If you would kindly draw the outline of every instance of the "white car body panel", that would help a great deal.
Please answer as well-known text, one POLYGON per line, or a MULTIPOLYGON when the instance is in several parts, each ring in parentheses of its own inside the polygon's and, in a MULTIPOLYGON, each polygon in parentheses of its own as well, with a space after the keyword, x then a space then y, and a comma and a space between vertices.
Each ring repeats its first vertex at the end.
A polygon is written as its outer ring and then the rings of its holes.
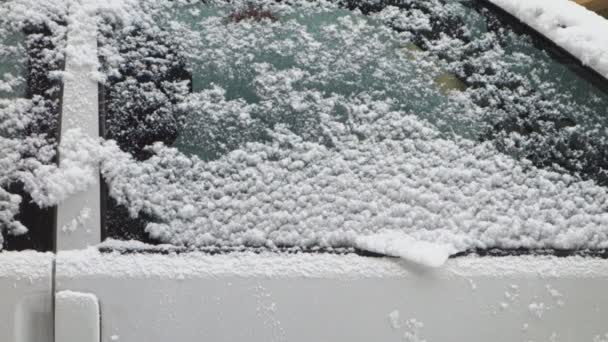
MULTIPOLYGON (((93 138, 99 137, 98 84, 94 77, 99 65, 97 58, 96 24, 95 19, 81 6, 86 6, 87 0, 79 4, 75 3, 70 7, 70 22, 67 39, 66 59, 61 124, 61 135, 65 136, 68 131, 78 129, 80 133, 93 138)), ((101 216, 100 177, 98 169, 92 176, 95 180, 86 190, 78 192, 58 205, 57 212, 57 250, 76 249, 100 243, 101 216)), ((65 158, 59 152, 59 164, 65 162, 65 158)))
POLYGON ((49 253, 27 252, 0 252, 0 341, 29 342, 53 342, 53 287, 52 283, 53 267, 53 254, 49 253))
POLYGON ((423 269, 397 259, 361 257, 354 255, 265 255, 245 254, 221 255, 182 254, 178 255, 100 253, 89 250, 77 252, 60 252, 57 261, 57 291, 66 289, 93 293, 99 298, 101 309, 101 341, 295 341, 595 341, 608 333, 606 284, 608 280, 608 262, 599 259, 543 257, 466 257, 450 260, 444 268, 423 269))

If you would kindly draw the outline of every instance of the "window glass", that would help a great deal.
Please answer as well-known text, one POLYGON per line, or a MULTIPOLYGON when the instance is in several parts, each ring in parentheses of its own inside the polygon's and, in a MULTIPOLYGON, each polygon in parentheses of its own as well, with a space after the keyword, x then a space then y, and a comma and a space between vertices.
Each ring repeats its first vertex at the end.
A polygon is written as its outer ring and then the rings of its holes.
POLYGON ((99 41, 104 77, 105 138, 115 141, 122 152, 101 170, 108 187, 107 231, 109 237, 163 242, 186 247, 227 246, 325 248, 360 246, 360 237, 396 232, 412 240, 449 245, 451 253, 481 248, 605 249, 607 241, 606 146, 606 89, 582 76, 566 57, 555 55, 553 47, 506 24, 505 19, 474 1, 427 1, 381 2, 273 2, 174 2, 142 1, 122 12, 101 12, 99 41))
POLYGON ((52 75, 63 69, 63 55, 60 50, 64 42, 65 32, 65 7, 61 2, 49 1, 44 4, 23 0, 19 1, 3 1, 0 10, 0 234, 0 249, 19 250, 25 249, 52 250, 55 219, 53 205, 40 199, 46 193, 39 185, 49 167, 53 167, 56 159, 55 152, 58 136, 61 84, 58 74, 52 75))
POLYGON ((0 94, 2 94, 3 98, 16 97, 24 97, 26 88, 25 83, 26 68, 25 61, 26 63, 25 53, 19 43, 24 41, 24 36, 22 32, 8 33, 0 38, 0 42, 3 48, 0 57, 0 75, 2 75, 2 85, 0 88, 0 94))

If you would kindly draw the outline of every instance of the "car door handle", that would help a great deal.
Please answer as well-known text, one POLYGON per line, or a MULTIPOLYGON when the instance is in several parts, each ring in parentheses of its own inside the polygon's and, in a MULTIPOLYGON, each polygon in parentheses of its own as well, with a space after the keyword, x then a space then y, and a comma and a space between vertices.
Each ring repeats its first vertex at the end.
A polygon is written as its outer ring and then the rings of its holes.
POLYGON ((100 311, 99 302, 97 298, 94 294, 70 291, 61 291, 56 293, 55 300, 55 342, 100 342, 101 338, 100 333, 100 311))

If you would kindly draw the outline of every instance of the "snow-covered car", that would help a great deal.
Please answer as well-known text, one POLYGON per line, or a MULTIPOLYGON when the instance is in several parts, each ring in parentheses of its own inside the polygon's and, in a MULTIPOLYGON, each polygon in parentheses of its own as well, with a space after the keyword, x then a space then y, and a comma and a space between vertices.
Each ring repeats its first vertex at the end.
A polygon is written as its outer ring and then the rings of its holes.
POLYGON ((567 0, 106 0, 7 0, 0 2, 0 332, 0 341, 29 342, 169 341, 608 341, 608 172, 608 21, 567 0))

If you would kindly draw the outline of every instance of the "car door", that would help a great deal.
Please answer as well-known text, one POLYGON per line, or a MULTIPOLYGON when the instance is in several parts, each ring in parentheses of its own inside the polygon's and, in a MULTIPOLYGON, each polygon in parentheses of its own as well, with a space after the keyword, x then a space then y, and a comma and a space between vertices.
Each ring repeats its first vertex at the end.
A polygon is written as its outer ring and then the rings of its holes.
POLYGON ((28 251, 1 251, 0 256, 0 261, 2 265, 0 271, 0 290, 2 294, 0 301, 0 316, 2 320, 2 329, 0 333, 0 338, 6 341, 53 341, 53 293, 52 280, 53 258, 52 253, 28 251))
POLYGON ((66 71, 75 75, 64 84, 65 144, 75 151, 84 148, 94 161, 64 152, 65 164, 81 161, 92 176, 79 193, 58 206, 57 252, 55 264, 55 341, 237 341, 368 341, 538 341, 606 340, 606 325, 608 265, 604 259, 602 219, 603 180, 593 146, 603 146, 591 127, 603 123, 600 109, 607 99, 601 80, 580 76, 588 71, 567 56, 554 54, 541 38, 476 2, 419 1, 388 6, 365 2, 328 3, 222 3, 141 1, 98 8, 87 2, 72 8, 76 29, 67 32, 73 60, 67 54, 66 71), (581 154, 558 153, 575 130, 585 137, 581 154), (587 107, 569 101, 581 91, 595 95, 587 107), (554 103, 544 97, 555 92, 567 94, 554 103), (98 145, 90 143, 97 133, 108 140, 98 145))

